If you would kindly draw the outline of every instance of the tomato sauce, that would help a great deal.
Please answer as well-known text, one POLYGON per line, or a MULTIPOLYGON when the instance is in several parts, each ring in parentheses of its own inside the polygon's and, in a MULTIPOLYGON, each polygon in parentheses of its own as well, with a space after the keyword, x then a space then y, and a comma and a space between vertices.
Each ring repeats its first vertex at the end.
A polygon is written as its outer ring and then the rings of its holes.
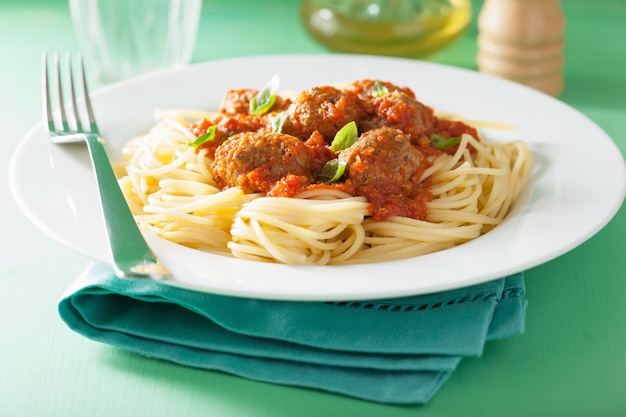
POLYGON ((412 90, 387 82, 371 80, 359 80, 342 89, 327 86, 315 87, 302 93, 294 100, 286 100, 272 107, 272 111, 262 115, 248 115, 247 105, 253 96, 250 89, 234 90, 227 94, 218 114, 211 120, 205 119, 191 126, 192 133, 198 137, 206 133, 211 126, 216 126, 215 138, 200 145, 197 149, 208 149, 208 158, 214 158, 212 169, 221 187, 245 185, 246 192, 266 192, 268 196, 283 197, 294 197, 308 190, 331 189, 366 198, 369 203, 369 212, 374 220, 379 221, 393 215, 423 220, 428 216, 427 203, 431 201, 430 178, 420 181, 423 173, 442 152, 452 153, 457 150, 458 144, 442 151, 430 145, 430 136, 435 134, 448 138, 469 134, 479 140, 476 129, 460 121, 449 120, 436 117, 432 109, 417 100, 412 90), (359 137, 354 145, 336 152, 331 147, 333 137, 347 120, 355 121, 359 127, 359 137), (344 163, 345 171, 336 182, 326 183, 317 180, 326 164, 337 158, 344 163), (284 118, 283 132, 273 132, 273 122, 278 115, 284 118), (247 132, 256 132, 254 137, 246 137, 247 132))

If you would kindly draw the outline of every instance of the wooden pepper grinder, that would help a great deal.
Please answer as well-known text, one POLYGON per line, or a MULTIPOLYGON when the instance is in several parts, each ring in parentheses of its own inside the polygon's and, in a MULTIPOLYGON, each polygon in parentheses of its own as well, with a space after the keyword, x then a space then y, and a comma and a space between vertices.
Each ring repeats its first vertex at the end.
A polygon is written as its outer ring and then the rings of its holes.
POLYGON ((554 96, 559 95, 563 89, 563 58, 565 21, 559 0, 486 0, 478 16, 478 54, 477 59, 479 71, 513 80, 554 96))

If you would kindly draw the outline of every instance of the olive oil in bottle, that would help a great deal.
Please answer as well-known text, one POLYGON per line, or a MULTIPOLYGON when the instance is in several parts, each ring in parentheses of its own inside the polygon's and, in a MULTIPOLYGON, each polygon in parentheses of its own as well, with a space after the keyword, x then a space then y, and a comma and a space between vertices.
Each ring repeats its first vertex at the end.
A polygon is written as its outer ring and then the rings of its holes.
POLYGON ((341 52, 398 56, 418 56, 428 54, 444 47, 461 36, 472 18, 471 0, 302 0, 300 12, 302 21, 309 34, 319 42, 330 48, 341 52))

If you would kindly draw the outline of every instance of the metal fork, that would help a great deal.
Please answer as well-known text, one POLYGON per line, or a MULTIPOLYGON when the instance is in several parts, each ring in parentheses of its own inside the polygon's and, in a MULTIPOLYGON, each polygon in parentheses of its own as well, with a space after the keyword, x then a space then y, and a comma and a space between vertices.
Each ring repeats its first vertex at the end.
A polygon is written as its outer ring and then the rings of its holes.
POLYGON ((80 83, 85 98, 81 101, 77 101, 71 55, 67 54, 66 64, 71 100, 68 107, 70 117, 67 117, 63 94, 63 87, 61 66, 58 54, 53 55, 56 85, 52 90, 49 83, 48 56, 44 51, 42 58, 42 73, 44 118, 51 140, 55 143, 61 144, 65 143, 86 142, 95 173, 111 251, 116 275, 126 278, 134 277, 138 278, 147 277, 162 278, 165 274, 149 272, 157 265, 157 260, 141 234, 122 193, 102 142, 93 112, 87 86, 82 56, 78 55, 77 64, 80 74, 80 83), (58 117, 55 119, 52 109, 51 90, 56 91, 58 100, 58 117), (87 128, 82 124, 78 103, 83 104, 88 121, 87 128))

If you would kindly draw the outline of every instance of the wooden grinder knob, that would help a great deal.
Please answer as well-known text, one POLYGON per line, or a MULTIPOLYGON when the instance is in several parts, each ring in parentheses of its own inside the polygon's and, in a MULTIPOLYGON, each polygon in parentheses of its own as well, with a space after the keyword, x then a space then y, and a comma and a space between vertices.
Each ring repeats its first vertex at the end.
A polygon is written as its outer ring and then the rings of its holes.
POLYGON ((479 71, 519 82, 554 96, 559 95, 563 89, 563 81, 562 70, 564 61, 563 57, 565 20, 559 0, 486 0, 478 16, 478 54, 477 59, 479 71))

